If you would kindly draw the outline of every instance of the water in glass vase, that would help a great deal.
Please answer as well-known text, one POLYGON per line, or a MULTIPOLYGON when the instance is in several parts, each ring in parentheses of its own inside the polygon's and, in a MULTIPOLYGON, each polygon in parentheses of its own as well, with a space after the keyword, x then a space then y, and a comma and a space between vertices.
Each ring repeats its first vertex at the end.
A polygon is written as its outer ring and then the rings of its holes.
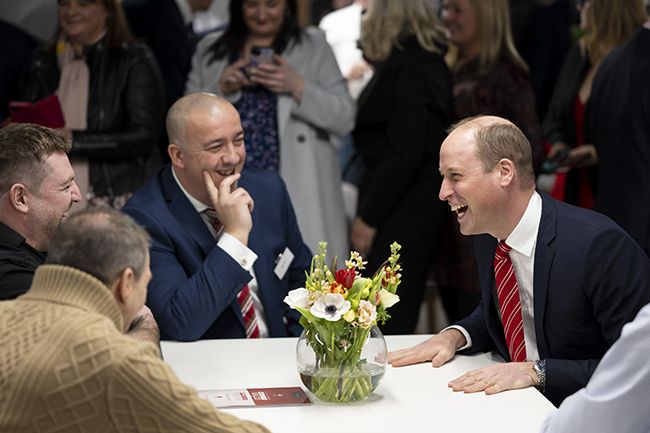
POLYGON ((315 363, 304 365, 299 373, 302 382, 309 391, 321 400, 329 402, 352 402, 366 399, 376 388, 384 374, 385 366, 369 362, 361 362, 355 365, 335 367, 316 367, 315 363))

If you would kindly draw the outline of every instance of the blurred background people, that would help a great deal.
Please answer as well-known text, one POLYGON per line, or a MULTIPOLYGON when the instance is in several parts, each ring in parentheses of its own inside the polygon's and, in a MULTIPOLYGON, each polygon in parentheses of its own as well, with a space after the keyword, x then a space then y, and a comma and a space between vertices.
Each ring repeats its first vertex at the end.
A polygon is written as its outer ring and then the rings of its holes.
POLYGON ((556 83, 565 58, 571 46, 575 36, 575 29, 579 22, 579 14, 575 6, 576 0, 509 0, 511 12, 512 34, 516 48, 529 67, 530 77, 535 94, 537 113, 540 119, 544 119, 556 83))
POLYGON ((586 140, 585 109, 590 102, 592 83, 602 61, 609 52, 629 39, 644 21, 645 17, 642 0, 623 1, 611 0, 591 0, 577 2, 581 13, 581 25, 584 35, 569 53, 565 61, 550 104, 548 113, 544 121, 544 131, 548 141, 552 145, 549 154, 549 160, 555 160, 560 172, 556 174, 556 181, 551 194, 556 198, 572 204, 587 208, 593 208, 595 195, 598 182, 597 153, 593 144, 586 140))
POLYGON ((2 20, 15 26, 26 32, 35 39, 39 41, 46 41, 51 39, 55 33, 57 25, 56 18, 57 2, 49 0, 22 0, 18 2, 6 1, 0 2, 0 16, 2 20))
POLYGON ((151 52, 145 45, 135 42, 132 38, 119 0, 58 0, 58 19, 59 29, 56 42, 36 51, 26 75, 21 92, 21 98, 33 102, 56 93, 61 103, 67 134, 74 140, 70 157, 88 158, 89 192, 84 195, 83 174, 76 171, 83 197, 87 197, 94 203, 103 203, 119 208, 133 191, 141 184, 159 161, 155 147, 163 118, 163 89, 159 71, 151 52))
POLYGON ((30 59, 30 53, 37 46, 37 42, 31 35, 20 28, 4 20, 0 20, 0 51, 2 54, 2 62, 0 62, 0 123, 9 116, 8 106, 10 101, 16 100, 21 76, 30 59))
POLYGON ((413 0, 406 2, 387 0, 372 0, 362 22, 360 43, 365 57, 376 69, 373 77, 359 97, 356 124, 353 134, 354 143, 362 157, 364 169, 360 187, 357 213, 351 228, 352 246, 367 259, 366 273, 373 274, 383 262, 393 241, 401 243, 402 282, 399 293, 401 300, 391 311, 392 319, 381 328, 384 332, 392 334, 408 334, 414 331, 427 278, 437 246, 436 239, 445 205, 432 197, 441 185, 438 170, 438 153, 451 119, 451 76, 443 58, 445 50, 443 30, 439 25, 435 10, 429 0, 413 0))
POLYGON ((203 91, 212 92, 225 97, 233 103, 240 114, 245 133, 247 152, 246 167, 278 171, 286 184, 297 215, 299 227, 308 246, 315 252, 319 241, 327 240, 330 256, 337 255, 342 259, 349 255, 341 186, 341 178, 335 148, 340 142, 338 137, 346 134, 352 129, 354 118, 354 106, 330 48, 322 31, 313 28, 301 29, 297 22, 296 0, 279 0, 271 2, 259 0, 231 0, 230 5, 230 21, 225 31, 207 35, 199 44, 193 59, 185 93, 203 91), (260 47, 272 47, 272 57, 255 57, 255 65, 251 64, 251 50, 254 46, 258 54, 260 47))
MULTIPOLYGON (((213 0, 123 0, 123 5, 129 25, 135 37, 142 40, 151 48, 161 72, 165 90, 165 102, 162 112, 166 113, 173 103, 183 95, 193 53, 199 38, 194 31, 193 22, 195 13, 208 10, 213 0)), ((168 161, 167 147, 168 141, 164 127, 161 122, 161 130, 158 146, 162 160, 168 161)))
MULTIPOLYGON (((341 72, 346 80, 349 92, 353 99, 357 100, 359 95, 372 76, 373 69, 363 58, 363 54, 358 44, 360 33, 362 13, 368 6, 370 0, 356 0, 352 4, 335 10, 325 16, 320 22, 319 27, 325 31, 327 40, 331 46, 341 72)), ((338 152, 339 159, 342 171, 343 182, 342 186, 346 215, 350 221, 356 214, 356 206, 358 198, 358 186, 360 182, 362 170, 361 158, 355 150, 351 135, 343 137, 343 143, 338 152)))
POLYGON ((360 36, 362 13, 368 6, 371 0, 357 0, 348 6, 335 10, 324 17, 320 22, 319 26, 326 34, 326 38, 332 49, 342 74, 346 80, 350 95, 356 100, 372 75, 372 68, 363 58, 363 54, 358 44, 360 36))
MULTIPOLYGON (((592 103, 587 122, 599 157, 599 184, 595 202, 595 209, 613 219, 635 239, 650 257, 650 79, 650 19, 643 26, 637 29, 631 39, 603 60, 593 84, 592 103)), ((625 3, 636 19, 643 15, 641 0, 631 0, 625 3)), ((594 6, 603 0, 592 0, 594 6)))
MULTIPOLYGON (((511 26, 508 0, 443 0, 441 14, 452 50, 448 58, 453 77, 453 90, 454 100, 453 113, 456 120, 483 114, 504 117, 519 126, 531 143, 535 167, 539 166, 544 154, 541 128, 535 109, 535 97, 529 78, 527 66, 515 48, 511 34, 511 26)), ((479 301, 479 286, 471 238, 460 235, 455 214, 449 212, 445 217, 441 234, 441 244, 436 261, 435 274, 445 309, 451 322, 461 319, 473 311, 479 301)))

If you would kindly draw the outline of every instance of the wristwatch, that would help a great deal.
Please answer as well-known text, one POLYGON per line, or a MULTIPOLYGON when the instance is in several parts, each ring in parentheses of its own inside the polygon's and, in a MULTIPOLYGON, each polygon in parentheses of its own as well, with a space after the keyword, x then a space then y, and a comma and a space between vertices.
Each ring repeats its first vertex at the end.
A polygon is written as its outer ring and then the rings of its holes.
POLYGON ((546 375, 546 364, 545 360, 539 360, 534 362, 533 369, 537 376, 538 383, 535 387, 543 393, 545 389, 546 375))

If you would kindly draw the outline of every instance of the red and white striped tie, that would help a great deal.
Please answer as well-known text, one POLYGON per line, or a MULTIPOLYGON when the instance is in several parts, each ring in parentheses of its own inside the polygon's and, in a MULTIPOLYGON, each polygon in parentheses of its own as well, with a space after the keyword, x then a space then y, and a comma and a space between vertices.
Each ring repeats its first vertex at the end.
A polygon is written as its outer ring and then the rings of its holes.
POLYGON ((246 332, 246 338, 259 338, 260 334, 257 320, 252 297, 248 285, 245 285, 243 289, 239 292, 237 296, 244 320, 246 332))
MULTIPOLYGON (((247 338, 259 338, 260 334, 252 297, 248 285, 245 285, 241 291, 236 295, 239 303, 244 321, 247 338)), ((218 238, 223 230, 223 226, 218 219, 217 214, 213 207, 208 207, 205 212, 217 235, 218 238)))
POLYGON ((526 361, 527 356, 526 352, 520 299, 519 295, 518 286, 513 265, 508 253, 512 249, 504 241, 500 241, 495 251, 494 264, 495 277, 502 322, 507 345, 511 360, 515 362, 522 362, 526 361))

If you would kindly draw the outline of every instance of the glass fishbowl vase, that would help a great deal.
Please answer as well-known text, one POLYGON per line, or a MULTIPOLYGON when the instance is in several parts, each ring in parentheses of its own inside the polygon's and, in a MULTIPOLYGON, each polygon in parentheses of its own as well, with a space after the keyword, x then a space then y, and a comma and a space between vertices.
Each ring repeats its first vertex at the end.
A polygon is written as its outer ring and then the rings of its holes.
POLYGON ((366 329, 349 325, 342 330, 319 329, 309 328, 304 330, 298 340, 296 348, 296 357, 297 367, 302 383, 312 395, 323 401, 337 403, 355 402, 368 398, 377 387, 384 374, 387 362, 387 346, 383 335, 376 325, 366 329))

